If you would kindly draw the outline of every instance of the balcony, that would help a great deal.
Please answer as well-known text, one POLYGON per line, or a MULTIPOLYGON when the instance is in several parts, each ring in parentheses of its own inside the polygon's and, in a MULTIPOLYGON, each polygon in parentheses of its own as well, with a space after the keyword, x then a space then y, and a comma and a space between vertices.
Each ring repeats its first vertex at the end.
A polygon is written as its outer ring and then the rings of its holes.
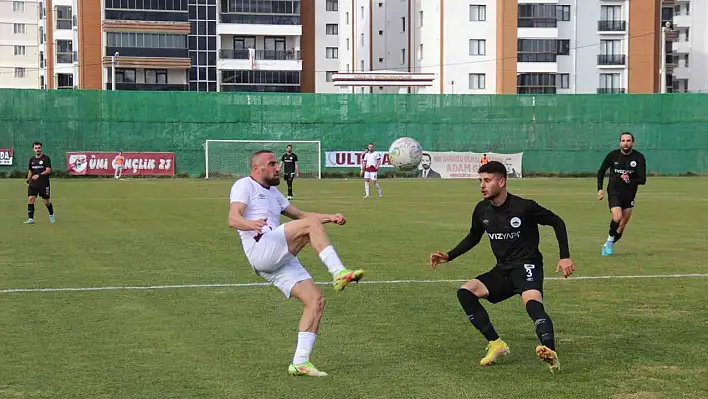
POLYGON ((57 52, 56 56, 57 58, 57 64, 73 64, 74 60, 74 56, 73 52, 57 52))
POLYGON ((132 47, 105 47, 105 54, 112 55, 118 52, 121 57, 149 57, 172 58, 189 58, 189 54, 188 49, 168 48, 154 48, 132 47))
POLYGON ((598 57, 598 66, 626 66, 626 55, 612 54, 599 54, 598 57))
MULTIPOLYGON (((300 61, 302 60, 300 51, 263 50, 255 50, 255 60, 267 60, 290 61, 300 61)), ((239 60, 249 60, 249 50, 242 50, 222 49, 220 52, 220 59, 239 60)))
POLYGON ((626 21, 614 20, 599 20, 598 23, 598 32, 626 32, 627 28, 627 24, 626 21))
POLYGON ((302 31, 301 19, 299 15, 257 15, 241 13, 226 13, 222 12, 220 15, 220 24, 217 24, 217 35, 225 34, 259 36, 302 36, 302 31))
MULTIPOLYGON (((186 84, 157 84, 135 83, 130 83, 123 82, 119 83, 116 83, 116 90, 141 91, 188 91, 190 87, 186 84)), ((112 85, 109 81, 105 83, 106 90, 112 90, 112 85)))
POLYGON ((597 91, 598 94, 624 94, 626 93, 626 89, 622 88, 598 88, 597 91))
POLYGON ((185 11, 145 11, 123 10, 111 10, 107 9, 105 12, 105 20, 120 20, 143 21, 179 22, 188 22, 188 13, 185 11))
POLYGON ((517 62, 547 63, 548 62, 553 63, 557 62, 557 53, 551 53, 543 52, 535 53, 519 52, 517 55, 517 62))

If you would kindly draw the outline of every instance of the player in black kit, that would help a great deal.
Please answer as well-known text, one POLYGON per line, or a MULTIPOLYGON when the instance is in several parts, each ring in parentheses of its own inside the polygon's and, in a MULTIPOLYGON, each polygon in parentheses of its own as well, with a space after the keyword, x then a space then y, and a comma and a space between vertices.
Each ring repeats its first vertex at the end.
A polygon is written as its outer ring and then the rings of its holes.
POLYGON ((623 132, 620 136, 620 149, 609 152, 605 158, 597 174, 598 201, 604 198, 603 182, 606 169, 610 169, 607 191, 608 202, 612 217, 610 225, 608 238, 602 248, 602 256, 612 255, 614 244, 620 240, 632 213, 638 186, 646 184, 646 161, 643 154, 633 149, 634 137, 630 132, 623 132))
POLYGON ((27 177, 28 189, 28 219, 25 224, 34 224, 35 203, 36 197, 39 196, 43 199, 49 213, 49 217, 50 223, 55 223, 55 218, 53 205, 50 201, 50 184, 51 162, 50 157, 42 153, 42 144, 36 141, 33 145, 33 150, 35 154, 29 161, 29 168, 27 177))
POLYGON ((286 180, 288 188, 288 192, 287 199, 293 199, 293 180, 300 175, 298 160, 297 155, 292 152, 292 145, 287 145, 286 149, 286 153, 282 155, 281 159, 280 168, 283 169, 284 175, 284 179, 286 180))
POLYGON ((483 366, 492 365, 501 357, 510 353, 508 345, 499 337, 491 323, 488 314, 478 299, 485 298, 491 303, 498 303, 520 294, 528 314, 534 322, 536 333, 541 343, 536 349, 537 356, 547 363, 552 373, 560 369, 560 364, 555 348, 555 341, 552 321, 545 311, 542 301, 544 272, 542 255, 539 250, 539 236, 538 225, 553 226, 561 254, 555 272, 562 270, 564 277, 570 276, 576 268, 570 258, 567 233, 563 220, 551 211, 530 200, 519 197, 507 192, 507 169, 501 162, 492 161, 478 168, 483 200, 478 203, 473 212, 470 233, 453 249, 446 253, 439 251, 430 255, 431 268, 436 268, 438 264, 452 261, 477 245, 486 231, 497 263, 491 270, 464 284, 457 292, 459 301, 473 326, 477 328, 489 342, 486 356, 479 362, 483 366))

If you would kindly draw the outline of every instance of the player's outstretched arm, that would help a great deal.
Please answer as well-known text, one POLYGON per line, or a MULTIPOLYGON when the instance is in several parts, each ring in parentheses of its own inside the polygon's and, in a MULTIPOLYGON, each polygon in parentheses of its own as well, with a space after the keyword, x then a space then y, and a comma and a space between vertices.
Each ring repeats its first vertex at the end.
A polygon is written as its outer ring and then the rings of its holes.
POLYGON ((306 218, 314 218, 318 220, 323 224, 330 223, 334 223, 338 225, 344 225, 346 222, 346 220, 342 214, 326 214, 307 212, 303 212, 297 208, 292 205, 288 205, 281 213, 286 216, 294 220, 306 218))
POLYGON ((242 202, 233 202, 230 204, 230 208, 228 222, 229 227, 235 229, 243 231, 255 231, 260 234, 262 233, 262 228, 266 225, 267 219, 252 220, 248 220, 243 217, 243 213, 245 212, 247 205, 242 202))
POLYGON ((430 264, 432 268, 436 268, 438 264, 449 262, 462 255, 470 250, 479 243, 484 232, 484 229, 473 215, 473 223, 467 236, 461 240, 456 247, 446 253, 441 252, 439 251, 430 255, 430 264))
POLYGON ((556 269, 556 273, 562 270, 564 277, 568 277, 575 271, 575 267, 569 253, 568 236, 566 226, 562 218, 551 211, 541 206, 534 201, 530 201, 529 206, 529 212, 539 225, 552 226, 554 230, 559 246, 559 261, 556 269))

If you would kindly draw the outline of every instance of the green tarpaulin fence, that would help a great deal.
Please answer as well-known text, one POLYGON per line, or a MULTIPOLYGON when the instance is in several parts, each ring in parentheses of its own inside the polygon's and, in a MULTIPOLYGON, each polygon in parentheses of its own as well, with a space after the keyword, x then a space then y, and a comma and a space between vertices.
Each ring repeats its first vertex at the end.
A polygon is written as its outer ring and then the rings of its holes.
POLYGON ((376 143, 379 150, 384 150, 399 136, 415 137, 428 151, 524 152, 524 173, 591 173, 596 171, 606 152, 618 146, 618 133, 626 130, 635 133, 638 149, 647 155, 649 171, 662 174, 705 173, 708 166, 708 94, 630 95, 565 95, 549 96, 479 95, 369 95, 153 92, 54 90, 0 90, 0 147, 15 147, 15 165, 0 170, 23 169, 35 140, 43 141, 47 153, 55 157, 55 166, 64 169, 64 153, 68 151, 152 151, 175 152, 177 171, 196 175, 205 171, 203 142, 208 139, 293 140, 321 140, 323 150, 360 150, 370 141, 376 143))

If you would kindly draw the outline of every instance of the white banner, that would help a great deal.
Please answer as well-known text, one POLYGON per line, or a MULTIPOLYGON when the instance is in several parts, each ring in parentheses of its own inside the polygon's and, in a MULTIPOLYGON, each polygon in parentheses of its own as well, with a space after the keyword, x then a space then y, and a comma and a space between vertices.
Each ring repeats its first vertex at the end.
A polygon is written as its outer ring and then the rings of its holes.
MULTIPOLYGON (((349 168, 358 168, 361 164, 364 151, 327 151, 325 154, 325 167, 330 168, 346 167, 349 168)), ((376 151, 374 152, 380 154, 383 158, 381 168, 390 168, 392 167, 389 156, 387 152, 376 151)))
MULTIPOLYGON (((478 178, 478 169, 482 165, 481 161, 484 153, 462 152, 424 152, 422 161, 418 168, 420 177, 425 178, 478 178)), ((523 153, 510 154, 486 153, 487 161, 497 161, 503 163, 506 167, 509 178, 522 178, 522 161, 523 153)))
POLYGON ((0 165, 12 165, 13 163, 13 149, 12 147, 10 148, 0 148, 0 165))
MULTIPOLYGON (((418 168, 419 177, 424 178, 478 178, 477 170, 481 165, 481 159, 485 153, 463 152, 424 152, 423 158, 418 168)), ((325 168, 360 168, 363 151, 326 151, 325 156, 325 168)), ((523 153, 508 154, 492 153, 486 153, 488 161, 499 161, 506 166, 509 178, 522 178, 522 163, 523 153)), ((392 168, 387 152, 376 151, 383 156, 382 168, 392 168)))

